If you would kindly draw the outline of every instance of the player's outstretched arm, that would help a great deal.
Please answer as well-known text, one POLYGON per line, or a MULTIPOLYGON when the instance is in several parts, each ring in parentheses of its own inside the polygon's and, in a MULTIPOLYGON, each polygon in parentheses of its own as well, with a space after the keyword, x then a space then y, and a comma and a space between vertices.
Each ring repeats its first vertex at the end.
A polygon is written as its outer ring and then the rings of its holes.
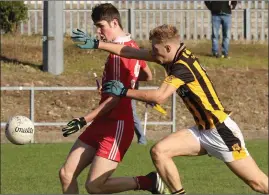
POLYGON ((120 81, 112 80, 104 84, 102 91, 104 93, 112 94, 118 96, 122 97, 126 97, 146 102, 153 102, 159 104, 160 104, 164 103, 167 99, 169 97, 177 90, 177 88, 171 85, 164 83, 156 90, 134 90, 125 88, 123 84, 120 81))
POLYGON ((145 60, 146 61, 156 62, 157 61, 153 58, 152 57, 149 51, 145 49, 137 49, 132 47, 119 44, 102 42, 100 40, 98 47, 98 49, 101 49, 109 52, 126 58, 133 59, 145 60))
POLYGON ((85 32, 82 31, 82 30, 76 29, 72 31, 72 35, 71 37, 74 42, 84 42, 84 44, 78 44, 77 46, 82 49, 101 49, 115 54, 126 58, 143 60, 148 61, 157 62, 152 57, 149 51, 144 49, 138 49, 127 46, 122 45, 113 43, 108 43, 100 41, 95 38, 90 36, 85 32))

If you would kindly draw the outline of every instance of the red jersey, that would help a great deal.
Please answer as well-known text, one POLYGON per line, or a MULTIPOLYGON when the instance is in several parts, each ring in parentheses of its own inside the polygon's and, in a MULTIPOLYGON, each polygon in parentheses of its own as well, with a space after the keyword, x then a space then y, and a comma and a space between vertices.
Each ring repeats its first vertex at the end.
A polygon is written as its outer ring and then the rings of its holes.
MULTIPOLYGON (((136 82, 139 74, 140 68, 146 68, 146 62, 141 60, 129 59, 112 54, 110 54, 107 59, 103 73, 102 82, 102 86, 106 82, 110 80, 116 80, 121 81, 126 88, 134 88, 136 82)), ((133 117, 131 103, 131 99, 123 97, 115 107, 110 111, 102 117, 106 117, 118 120, 133 120, 133 117)), ((136 42, 130 38, 130 34, 125 36, 116 38, 114 42, 120 44, 122 44, 136 48, 139 48, 136 42)), ((110 96, 107 94, 102 94, 101 97, 100 104, 110 96)))

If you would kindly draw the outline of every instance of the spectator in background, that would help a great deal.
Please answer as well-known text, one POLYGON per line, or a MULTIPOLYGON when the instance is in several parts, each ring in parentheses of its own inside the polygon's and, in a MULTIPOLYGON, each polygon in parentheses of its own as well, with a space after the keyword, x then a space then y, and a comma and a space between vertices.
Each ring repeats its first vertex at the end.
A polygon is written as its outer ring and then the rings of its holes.
POLYGON ((237 1, 205 1, 205 4, 210 11, 211 11, 212 17, 212 53, 214 57, 229 58, 228 52, 229 48, 230 35, 231 23, 231 15, 233 8, 234 10, 237 4, 237 1), (219 29, 221 24, 222 26, 222 55, 219 54, 219 42, 218 44, 219 38, 219 29))
MULTIPOLYGON (((135 133, 137 137, 138 141, 138 144, 145 145, 147 144, 147 141, 142 129, 141 122, 136 112, 136 100, 132 99, 132 108, 133 112, 134 126, 135 133)), ((136 82, 135 89, 138 89, 139 84, 137 83, 139 82, 136 82)))

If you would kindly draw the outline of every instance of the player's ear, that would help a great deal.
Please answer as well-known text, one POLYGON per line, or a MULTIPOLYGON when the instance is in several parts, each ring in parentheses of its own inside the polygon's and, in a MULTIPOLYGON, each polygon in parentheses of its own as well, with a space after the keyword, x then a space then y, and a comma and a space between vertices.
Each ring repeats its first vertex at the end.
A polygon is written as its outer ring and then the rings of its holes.
POLYGON ((171 50, 171 46, 169 45, 165 45, 166 52, 169 53, 171 50))
POLYGON ((115 27, 119 26, 118 21, 117 19, 113 19, 111 22, 111 26, 115 28, 115 27))

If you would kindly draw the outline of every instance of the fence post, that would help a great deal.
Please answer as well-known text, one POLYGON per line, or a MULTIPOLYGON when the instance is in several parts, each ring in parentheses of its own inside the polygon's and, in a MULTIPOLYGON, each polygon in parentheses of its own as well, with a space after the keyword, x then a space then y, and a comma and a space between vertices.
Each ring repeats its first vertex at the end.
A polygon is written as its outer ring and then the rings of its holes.
MULTIPOLYGON (((262 10, 261 21, 262 19, 261 24, 262 22, 261 31, 261 36, 260 37, 261 41, 264 41, 265 39, 265 24, 264 15, 265 11, 262 10)), ((268 21, 267 22, 268 24, 268 21)))
POLYGON ((172 98, 172 104, 171 109, 172 107, 171 114, 173 124, 171 126, 171 133, 175 132, 176 130, 176 93, 173 93, 172 98))
MULTIPOLYGON (((30 92, 30 119, 33 123, 34 125, 35 123, 35 117, 34 119, 35 115, 35 110, 34 99, 35 95, 34 92, 34 88, 32 85, 30 92)), ((34 137, 31 141, 31 143, 35 143, 35 139, 34 137)))
POLYGON ((246 9, 244 9, 244 37, 246 40, 250 40, 250 34, 251 36, 250 29, 250 9, 248 8, 246 9))
POLYGON ((128 9, 128 24, 129 22, 128 27, 128 31, 134 39, 136 38, 135 33, 135 15, 134 10, 135 9, 132 8, 128 9))
POLYGON ((44 1, 44 8, 43 13, 44 17, 43 18, 44 22, 43 35, 43 70, 53 74, 58 75, 62 73, 63 71, 63 5, 64 1, 44 1))
POLYGON ((34 98, 35 94, 34 93, 34 89, 32 85, 30 92, 30 118, 32 122, 33 120, 33 124, 35 119, 34 116, 35 116, 34 111, 35 110, 34 105, 34 98))
POLYGON ((206 38, 209 40, 211 40, 212 34, 211 30, 212 26, 212 21, 211 23, 212 17, 211 13, 209 10, 207 13, 207 25, 208 23, 207 29, 206 38))

